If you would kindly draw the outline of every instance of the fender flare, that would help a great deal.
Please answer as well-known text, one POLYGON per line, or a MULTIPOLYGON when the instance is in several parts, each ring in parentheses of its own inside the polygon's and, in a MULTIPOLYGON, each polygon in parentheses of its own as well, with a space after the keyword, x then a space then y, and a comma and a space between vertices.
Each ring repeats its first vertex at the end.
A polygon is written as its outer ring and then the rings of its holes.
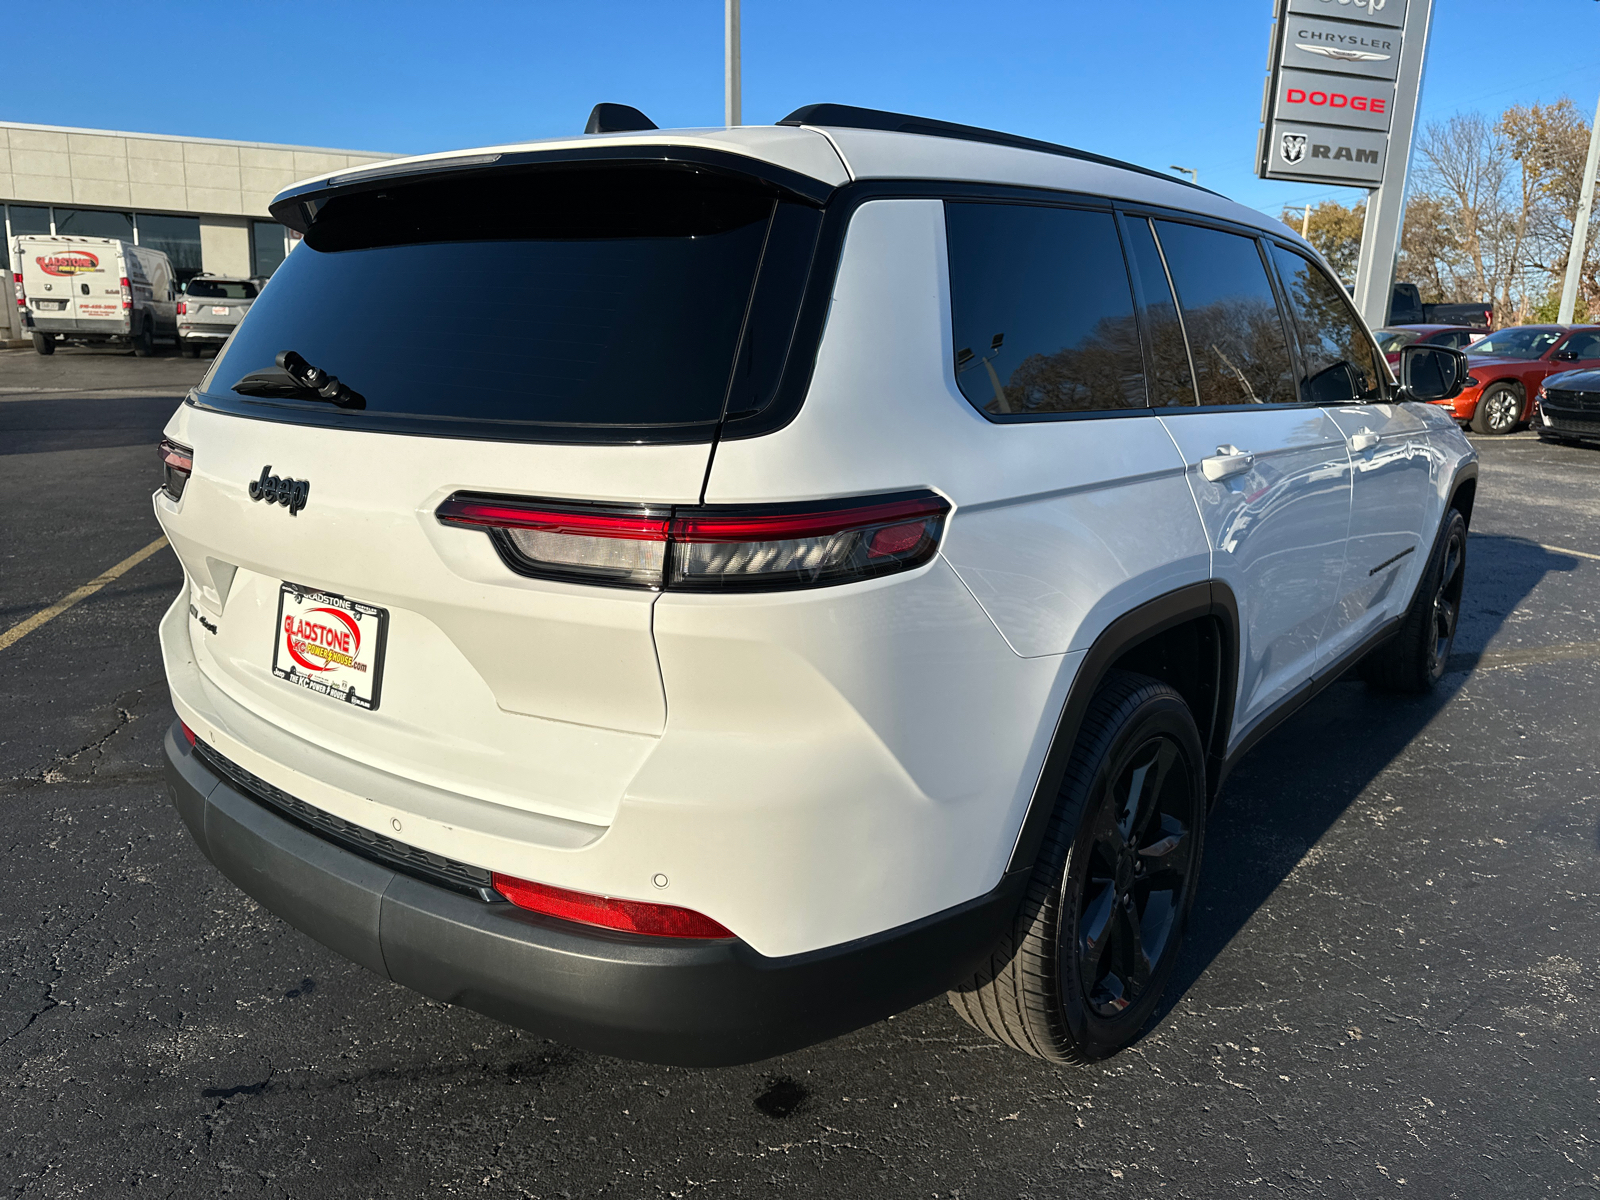
POLYGON ((1194 620, 1210 618, 1216 622, 1221 640, 1217 653, 1216 708, 1208 729, 1201 728, 1202 741, 1206 745, 1208 789, 1214 796, 1219 785, 1237 688, 1239 655, 1238 604, 1230 587, 1214 579, 1188 585, 1154 598, 1112 621, 1096 638, 1085 655, 1071 684, 1006 868, 1006 874, 1032 868, 1053 812, 1081 725, 1091 701, 1113 664, 1129 651, 1165 631, 1194 620))

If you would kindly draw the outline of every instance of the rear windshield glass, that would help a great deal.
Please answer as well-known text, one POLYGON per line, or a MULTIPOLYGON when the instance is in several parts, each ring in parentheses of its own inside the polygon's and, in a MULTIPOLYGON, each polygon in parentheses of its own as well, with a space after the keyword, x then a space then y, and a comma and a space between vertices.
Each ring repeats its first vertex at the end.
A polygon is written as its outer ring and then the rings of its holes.
POLYGON ((248 281, 212 280, 195 278, 189 281, 184 290, 187 295, 198 298, 236 300, 254 299, 257 295, 256 285, 248 281))
POLYGON ((331 407, 271 386, 277 355, 291 350, 363 398, 364 410, 346 416, 431 433, 476 435, 485 424, 577 432, 619 427, 700 428, 707 439, 722 413, 741 328, 777 197, 758 185, 701 170, 677 167, 587 167, 512 170, 401 185, 329 199, 257 301, 203 385, 208 396, 226 396, 229 409, 263 415, 331 407))

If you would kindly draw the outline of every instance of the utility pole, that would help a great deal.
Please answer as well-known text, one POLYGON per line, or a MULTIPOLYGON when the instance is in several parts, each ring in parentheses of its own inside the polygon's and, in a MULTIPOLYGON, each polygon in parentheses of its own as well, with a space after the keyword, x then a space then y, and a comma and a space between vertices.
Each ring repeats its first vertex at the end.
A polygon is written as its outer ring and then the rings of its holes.
POLYGON ((741 65, 740 0, 725 0, 725 124, 731 127, 741 125, 741 65))
POLYGON ((1381 185, 1369 192, 1356 278, 1354 298, 1357 309, 1370 326, 1376 329, 1387 322, 1393 289, 1395 265, 1400 246, 1404 219, 1404 208, 1413 137, 1434 5, 1433 0, 1411 0, 1404 27, 1389 139, 1388 157, 1381 185))
POLYGON ((1576 215, 1558 315, 1559 323, 1565 324, 1573 321, 1577 293, 1586 256, 1590 215, 1592 207, 1596 174, 1600 167, 1600 105, 1597 105, 1596 117, 1592 128, 1579 204, 1576 215))
POLYGON ((1301 232, 1304 239, 1309 240, 1309 224, 1311 212, 1311 204, 1307 203, 1305 206, 1301 232))

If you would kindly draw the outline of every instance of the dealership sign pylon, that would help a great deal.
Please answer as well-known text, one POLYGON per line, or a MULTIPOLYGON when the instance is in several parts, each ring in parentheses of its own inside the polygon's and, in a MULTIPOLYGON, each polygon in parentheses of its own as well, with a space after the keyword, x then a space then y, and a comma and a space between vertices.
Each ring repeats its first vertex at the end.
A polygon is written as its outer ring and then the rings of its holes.
POLYGON ((1370 189, 1356 289, 1356 303, 1370 324, 1381 325, 1386 319, 1403 214, 1403 201, 1433 0, 1276 0, 1272 47, 1258 142, 1257 173, 1262 178, 1370 189))

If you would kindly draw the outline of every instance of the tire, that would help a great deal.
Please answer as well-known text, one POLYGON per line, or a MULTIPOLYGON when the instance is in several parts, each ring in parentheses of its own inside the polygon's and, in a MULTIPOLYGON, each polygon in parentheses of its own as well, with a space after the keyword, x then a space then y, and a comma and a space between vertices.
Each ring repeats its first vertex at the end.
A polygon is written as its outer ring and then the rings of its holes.
POLYGON ((52 355, 55 351, 56 345, 53 337, 35 331, 31 336, 34 348, 37 354, 44 356, 52 355))
POLYGON ((141 358, 147 358, 153 356, 155 352, 152 334, 148 322, 144 322, 136 334, 130 339, 134 355, 141 358))
POLYGON ((198 347, 180 338, 178 341, 178 348, 181 356, 187 358, 198 358, 200 353, 198 347))
POLYGON ((1084 720, 1016 923, 974 978, 948 995, 958 1014, 976 1029, 1013 1048, 1056 1063, 1084 1063, 1108 1057, 1133 1042, 1154 1011, 1176 963, 1198 876, 1207 803, 1203 747, 1193 717, 1181 696, 1169 686, 1143 675, 1113 670, 1096 694, 1084 720), (1131 814, 1128 803, 1135 782, 1141 787, 1131 814))
POLYGON ((1523 396, 1519 388, 1512 383, 1503 382, 1490 385, 1480 399, 1470 423, 1471 429, 1480 434, 1500 435, 1512 433, 1522 422, 1523 396))
POLYGON ((1370 652, 1361 664, 1361 675, 1378 691, 1419 694, 1432 690, 1443 676, 1457 630, 1465 573, 1466 549, 1466 524, 1459 510, 1448 510, 1414 598, 1397 633, 1370 652))

